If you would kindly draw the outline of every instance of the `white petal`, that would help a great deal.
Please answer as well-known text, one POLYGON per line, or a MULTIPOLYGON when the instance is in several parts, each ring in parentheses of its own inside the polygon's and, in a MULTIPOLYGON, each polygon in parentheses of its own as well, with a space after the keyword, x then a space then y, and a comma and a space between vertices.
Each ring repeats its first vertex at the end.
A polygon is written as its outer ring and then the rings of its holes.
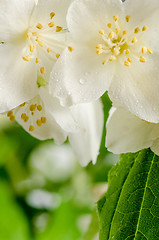
POLYGON ((150 147, 156 137, 154 134, 154 129, 156 128, 156 124, 150 124, 142 120, 135 116, 125 109, 123 108, 112 108, 110 112, 110 115, 106 125, 107 131, 106 142, 106 146, 108 150, 116 154, 130 152, 136 152, 142 149, 150 147))
POLYGON ((31 16, 35 4, 34 0, 27 0, 23 1, 19 0, 1 0, 0 3, 0 42, 5 41, 10 41, 19 36, 16 35, 20 34, 21 36, 25 34, 25 32, 29 25, 30 16, 31 16))
POLYGON ((49 113, 40 97, 41 96, 36 96, 36 97, 29 101, 24 104, 26 105, 18 107, 13 110, 13 115, 15 115, 15 119, 17 120, 19 124, 23 126, 23 128, 33 136, 41 140, 50 139, 54 138, 54 139, 56 143, 60 143, 64 142, 66 138, 66 134, 57 123, 50 113, 49 113), (40 123, 42 124, 37 123, 37 120, 42 121, 41 118, 45 118, 46 122, 42 123, 41 121, 40 123), (33 105, 35 106, 35 110, 33 110, 29 108, 33 105), (38 110, 38 106, 42 107, 40 108, 42 109, 38 110), (27 114, 23 118, 22 114, 27 114), (26 121, 26 116, 29 117, 26 121), (31 127, 33 129, 30 129, 30 125, 31 127))
POLYGON ((37 74, 35 66, 32 62, 32 61, 29 62, 25 62, 22 58, 23 54, 22 53, 22 49, 21 45, 19 46, 8 44, 2 44, 4 45, 0 45, 0 57, 1 55, 0 62, 0 112, 4 112, 15 107, 25 101, 29 99, 30 99, 37 94, 37 90, 38 90, 36 82, 37 80, 37 74))
POLYGON ((74 114, 82 129, 78 133, 70 134, 69 135, 69 140, 72 147, 78 159, 82 166, 85 166, 92 160, 94 164, 95 164, 99 151, 99 149, 101 141, 103 126, 103 112, 102 105, 100 101, 97 101, 97 102, 85 104, 82 104, 72 107, 72 110, 74 114))
POLYGON ((147 63, 140 63, 139 61, 126 68, 120 64, 116 70, 116 73, 112 81, 109 91, 109 95, 112 101, 121 105, 125 107, 134 114, 147 121, 156 123, 159 122, 159 93, 158 95, 159 89, 159 82, 158 59, 158 55, 154 54, 152 60, 151 58, 147 60, 147 63))
POLYGON ((114 64, 103 65, 102 63, 104 60, 104 56, 100 56, 96 54, 96 49, 89 49, 75 45, 74 47, 74 51, 70 53, 67 48, 57 62, 51 74, 50 85, 50 89, 56 97, 57 96, 61 101, 61 104, 65 105, 66 104, 89 102, 98 99, 108 88, 114 72, 114 64))
POLYGON ((67 132, 76 132, 79 130, 79 126, 73 115, 71 111, 68 107, 62 107, 59 102, 58 99, 49 94, 47 87, 40 88, 40 95, 42 99, 45 104, 45 106, 49 112, 56 121, 60 126, 63 129, 67 132))
POLYGON ((159 138, 157 138, 154 142, 151 147, 151 149, 155 154, 159 156, 159 138))
POLYGON ((119 0, 86 0, 75 0, 71 5, 68 11, 67 19, 68 27, 74 39, 79 42, 88 41, 92 40, 90 39, 92 38, 96 38, 97 35, 99 30, 106 26, 106 20, 111 18, 112 20, 113 15, 120 14, 121 14, 121 8, 122 2, 119 0))
POLYGON ((38 2, 37 7, 36 7, 32 17, 31 22, 35 23, 35 22, 43 24, 47 26, 47 24, 53 20, 54 22, 55 20, 55 24, 64 28, 67 27, 66 24, 66 14, 69 6, 71 2, 71 0, 47 0, 47 2, 44 0, 38 0, 38 2), (50 13, 53 12, 55 13, 55 16, 51 21, 50 17, 50 13))

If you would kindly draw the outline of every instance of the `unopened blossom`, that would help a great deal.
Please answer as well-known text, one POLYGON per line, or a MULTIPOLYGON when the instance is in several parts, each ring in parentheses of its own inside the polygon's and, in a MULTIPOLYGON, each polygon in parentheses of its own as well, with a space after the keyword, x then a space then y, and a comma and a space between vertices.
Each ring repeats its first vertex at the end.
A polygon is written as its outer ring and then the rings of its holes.
POLYGON ((67 36, 68 32, 66 28, 66 13, 71 0, 39 0, 37 5, 34 0, 0 0, 0 43, 1 41, 0 50, 0 113, 9 110, 26 101, 38 94, 37 76, 41 76, 45 81, 46 85, 48 83, 50 72, 63 50, 67 45, 67 36))
POLYGON ((95 164, 98 154, 102 135, 103 125, 103 114, 102 105, 100 101, 95 102, 93 103, 81 104, 70 108, 61 106, 57 98, 54 98, 49 94, 48 87, 44 87, 39 89, 39 94, 32 99, 21 104, 17 107, 7 112, 7 116, 12 123, 15 120, 28 132, 33 136, 41 140, 50 139, 54 139, 56 143, 63 143, 68 136, 71 145, 76 155, 82 166, 86 165, 92 160, 95 164))
POLYGON ((115 108, 113 107, 110 112, 110 114, 107 122, 107 126, 106 146, 108 150, 116 154, 131 152, 136 152, 145 148, 149 148, 150 147, 153 152, 158 155, 159 155, 159 123, 151 123, 141 119, 134 115, 132 113, 125 109, 120 107, 121 108, 115 108))
POLYGON ((60 99, 62 104, 68 104, 91 101, 98 98, 107 90, 112 101, 124 106, 133 113, 148 121, 159 122, 159 70, 158 66, 159 62, 159 46, 158 42, 159 32, 158 24, 159 20, 159 1, 155 0, 151 1, 147 0, 127 0, 123 2, 119 0, 74 0, 68 11, 67 20, 68 28, 73 39, 72 45, 72 51, 66 49, 53 71, 51 75, 51 80, 50 84, 52 91, 60 99))

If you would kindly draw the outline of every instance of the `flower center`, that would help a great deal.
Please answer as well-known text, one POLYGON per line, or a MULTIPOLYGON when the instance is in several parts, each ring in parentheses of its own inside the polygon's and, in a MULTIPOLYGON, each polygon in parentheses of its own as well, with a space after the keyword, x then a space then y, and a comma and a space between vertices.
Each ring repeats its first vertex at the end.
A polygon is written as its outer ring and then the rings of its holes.
POLYGON ((38 128, 44 126, 47 121, 47 119, 44 106, 43 107, 43 103, 41 100, 39 96, 36 97, 28 102, 26 102, 20 105, 11 111, 10 110, 7 114, 7 116, 10 120, 12 123, 16 118, 28 131, 32 132, 38 128))
POLYGON ((26 34, 27 43, 28 43, 25 50, 25 55, 22 56, 22 59, 27 62, 30 62, 32 59, 38 66, 39 72, 43 75, 45 74, 47 70, 42 58, 42 54, 46 55, 48 59, 54 62, 60 57, 60 53, 62 52, 66 45, 66 38, 65 33, 69 31, 67 29, 63 29, 61 26, 57 26, 53 20, 55 13, 51 11, 49 18, 49 20, 47 26, 43 26, 42 23, 38 23, 34 26, 30 26, 27 31, 26 34), (40 52, 43 53, 39 55, 40 52))
MULTIPOLYGON (((101 64, 105 65, 109 62, 116 61, 114 60, 120 59, 121 63, 128 67, 131 66, 132 62, 134 61, 138 61, 142 63, 148 62, 145 55, 147 54, 151 54, 153 53, 152 49, 148 47, 143 45, 143 37, 144 33, 148 30, 148 26, 143 26, 141 30, 138 26, 132 31, 134 32, 130 31, 124 29, 123 26, 119 20, 119 16, 113 16, 113 17, 112 21, 107 24, 107 28, 105 30, 100 28, 99 33, 101 36, 101 41, 100 43, 96 45, 96 53, 99 55, 104 54, 105 56, 105 60, 101 64)), ((126 29, 128 29, 128 25, 130 21, 131 17, 132 16, 126 16, 125 19, 125 24, 127 24, 126 29)))

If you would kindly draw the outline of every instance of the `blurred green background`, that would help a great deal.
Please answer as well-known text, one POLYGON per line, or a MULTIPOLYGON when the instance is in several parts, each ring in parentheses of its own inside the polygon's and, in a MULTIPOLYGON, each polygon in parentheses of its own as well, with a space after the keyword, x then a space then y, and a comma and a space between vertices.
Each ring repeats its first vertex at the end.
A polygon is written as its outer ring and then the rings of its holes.
MULTIPOLYGON (((99 157, 96 165, 89 164, 85 169, 81 167, 73 153, 68 142, 60 146, 54 144, 53 140, 45 141, 40 141, 32 137, 21 128, 18 124, 9 122, 4 115, 0 119, 0 240, 98 240, 98 217, 96 213, 96 203, 102 195, 106 192, 107 186, 107 178, 109 169, 118 161, 118 156, 110 153, 105 149, 105 127, 103 131, 103 135, 99 157)), ((111 104, 106 93, 102 99, 104 108, 105 120, 106 121, 111 104)))

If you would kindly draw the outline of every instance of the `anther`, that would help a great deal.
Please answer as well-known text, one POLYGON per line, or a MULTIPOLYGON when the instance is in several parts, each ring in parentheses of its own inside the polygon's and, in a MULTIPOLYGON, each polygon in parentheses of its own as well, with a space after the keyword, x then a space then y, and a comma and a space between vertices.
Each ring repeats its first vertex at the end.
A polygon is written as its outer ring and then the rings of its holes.
POLYGON ((26 103, 25 102, 21 104, 20 103, 19 107, 24 107, 26 103))
POLYGON ((43 124, 46 123, 47 120, 46 117, 41 117, 41 121, 43 124))
POLYGON ((36 104, 32 104, 31 106, 30 104, 29 110, 31 111, 35 111, 36 109, 36 104))
POLYGON ((56 54, 56 55, 57 60, 60 56, 60 54, 56 54))
POLYGON ((107 27, 111 29, 112 28, 112 24, 110 22, 109 24, 108 22, 107 27))
POLYGON ((123 52, 128 55, 129 53, 130 55, 130 51, 131 50, 127 49, 123 52))
POLYGON ((107 63, 106 59, 105 61, 102 62, 103 65, 106 65, 107 63))
POLYGON ((128 67, 132 64, 128 61, 125 61, 124 64, 124 65, 128 67))
POLYGON ((101 43, 100 45, 99 43, 97 46, 96 44, 96 49, 101 49, 102 47, 101 43))
POLYGON ((42 111, 42 106, 40 105, 38 105, 37 108, 38 111, 42 111))
POLYGON ((35 127, 32 125, 29 126, 29 130, 30 132, 34 131, 35 127))
POLYGON ((24 113, 21 114, 21 119, 24 120, 26 118, 26 114, 24 113))
POLYGON ((31 44, 30 47, 30 52, 34 52, 36 47, 36 46, 31 44))
POLYGON ((24 59, 22 60, 29 62, 31 59, 32 58, 28 55, 24 55, 22 58, 24 59))
POLYGON ((58 26, 56 28, 56 32, 58 32, 62 31, 62 27, 58 26))
POLYGON ((126 35, 127 33, 127 31, 125 29, 123 32, 123 35, 126 35))
POLYGON ((36 63, 39 63, 40 61, 40 59, 38 58, 36 58, 36 63))
POLYGON ((39 29, 42 29, 43 27, 43 25, 39 23, 35 26, 39 29))
POLYGON ((41 67, 40 70, 41 74, 45 74, 46 72, 46 71, 45 67, 41 67))
POLYGON ((42 126, 42 122, 39 118, 36 122, 36 123, 40 128, 42 126))
POLYGON ((24 120, 25 123, 28 122, 29 118, 29 116, 26 116, 24 120))
POLYGON ((125 20, 127 21, 125 22, 129 22, 131 18, 131 16, 126 16, 125 20))
POLYGON ((68 50, 71 52, 73 52, 74 48, 70 46, 68 46, 68 50))
POLYGON ((99 55, 103 53, 103 49, 99 49, 95 52, 99 55))
POLYGON ((110 37, 110 39, 114 38, 115 34, 114 32, 110 32, 108 36, 109 39, 110 37))
POLYGON ((47 52, 50 53, 52 50, 49 48, 47 48, 47 52))
POLYGON ((15 116, 11 115, 13 116, 10 116, 10 120, 12 123, 15 119, 15 116))
POLYGON ((138 42, 137 41, 137 39, 138 38, 134 37, 131 42, 134 43, 138 42))
POLYGON ((148 53, 150 54, 154 53, 153 52, 151 48, 147 48, 148 53))
POLYGON ((115 22, 118 21, 119 17, 118 15, 114 16, 113 17, 113 18, 115 22))
POLYGON ((43 48, 44 44, 41 40, 37 39, 36 40, 41 48, 42 46, 43 48))
POLYGON ((137 34, 140 32, 140 28, 138 26, 136 29, 135 27, 134 33, 137 34))
POLYGON ((7 116, 8 117, 12 116, 13 115, 13 111, 8 111, 7 116))
POLYGON ((105 31, 102 29, 100 29, 99 32, 99 34, 104 35, 105 35, 105 31))
POLYGON ((53 12, 50 13, 50 18, 52 19, 55 15, 55 13, 53 12))
POLYGON ((111 56, 109 59, 109 61, 115 61, 116 59, 116 57, 115 56, 111 56))
POLYGON ((115 30, 116 34, 120 33, 121 28, 120 30, 120 28, 116 28, 115 30))
POLYGON ((146 58, 145 58, 142 56, 140 56, 140 62, 144 63, 147 62, 146 58))
POLYGON ((145 54, 147 52, 147 48, 145 47, 142 48, 142 53, 145 54))
POLYGON ((143 26, 142 31, 144 31, 148 30, 148 27, 147 26, 143 26))
POLYGON ((51 22, 47 25, 51 28, 55 26, 55 23, 53 22, 51 22))
POLYGON ((116 56, 121 52, 117 49, 113 49, 115 50, 113 51, 116 56))
POLYGON ((131 63, 132 63, 132 59, 130 58, 128 58, 127 61, 131 63))

